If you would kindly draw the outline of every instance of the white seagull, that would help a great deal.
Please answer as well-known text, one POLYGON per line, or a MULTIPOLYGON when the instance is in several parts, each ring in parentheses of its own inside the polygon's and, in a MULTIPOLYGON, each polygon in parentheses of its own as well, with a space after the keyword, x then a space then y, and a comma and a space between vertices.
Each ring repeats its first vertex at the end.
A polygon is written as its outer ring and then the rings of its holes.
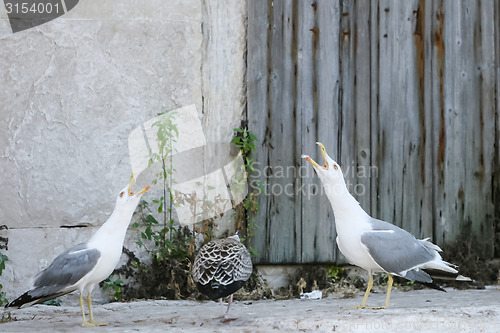
POLYGON ((89 241, 77 245, 67 250, 53 260, 50 266, 36 275, 32 288, 6 306, 17 308, 26 307, 46 301, 77 290, 80 292, 80 305, 83 319, 82 326, 103 326, 108 324, 95 322, 93 318, 91 306, 91 293, 95 285, 107 278, 115 268, 119 261, 121 255, 124 240, 129 223, 143 193, 151 187, 148 186, 135 194, 131 191, 136 180, 133 173, 129 185, 120 192, 116 200, 116 204, 113 212, 106 222, 99 228, 89 241), (87 303, 89 311, 89 322, 85 316, 83 296, 85 291, 87 295, 87 303))
POLYGON ((364 211, 354 197, 348 191, 341 168, 336 162, 329 157, 322 143, 317 142, 325 162, 322 167, 307 155, 301 156, 311 163, 322 182, 327 196, 333 208, 337 236, 336 241, 340 250, 350 263, 369 271, 369 281, 361 305, 354 308, 365 308, 368 296, 373 285, 373 274, 379 272, 388 273, 388 282, 386 300, 384 306, 371 309, 388 308, 393 280, 393 275, 402 277, 412 281, 416 281, 435 289, 445 291, 433 281, 431 277, 464 281, 471 281, 471 279, 458 274, 457 266, 444 261, 440 255, 441 249, 436 245, 430 242, 428 238, 419 241, 410 233, 390 223, 373 218, 364 211))

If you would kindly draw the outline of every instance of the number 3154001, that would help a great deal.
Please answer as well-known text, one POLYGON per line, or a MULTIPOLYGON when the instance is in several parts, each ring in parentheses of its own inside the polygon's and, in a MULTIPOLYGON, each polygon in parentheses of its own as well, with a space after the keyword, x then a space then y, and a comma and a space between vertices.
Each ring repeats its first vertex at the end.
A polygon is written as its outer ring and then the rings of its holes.
POLYGON ((61 9, 59 3, 54 4, 50 3, 41 3, 43 2, 37 3, 22 3, 16 2, 18 3, 5 2, 5 4, 7 15, 12 13, 17 14, 41 14, 45 13, 48 14, 59 13, 61 9))

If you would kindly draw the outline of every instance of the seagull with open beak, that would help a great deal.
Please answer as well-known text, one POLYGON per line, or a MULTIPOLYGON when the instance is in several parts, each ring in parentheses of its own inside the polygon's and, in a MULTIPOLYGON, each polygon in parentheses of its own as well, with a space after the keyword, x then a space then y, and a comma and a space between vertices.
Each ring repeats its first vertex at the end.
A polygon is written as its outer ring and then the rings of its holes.
POLYGON ((128 185, 117 196, 114 210, 108 219, 87 242, 79 244, 67 250, 53 260, 50 266, 38 274, 35 278, 32 288, 6 306, 17 308, 31 306, 66 294, 78 290, 80 294, 80 305, 83 319, 82 326, 101 326, 107 324, 94 321, 91 304, 91 293, 95 285, 107 278, 113 271, 119 262, 127 229, 141 197, 150 187, 145 187, 137 193, 132 192, 135 181, 135 175, 133 173, 128 185), (89 311, 89 321, 86 320, 83 297, 84 293, 87 293, 87 304, 89 311))
POLYGON ((323 185, 334 212, 337 236, 336 241, 340 250, 350 263, 367 270, 369 274, 369 279, 366 291, 361 305, 355 308, 365 308, 368 296, 373 285, 373 274, 380 272, 388 274, 388 284, 385 305, 375 308, 388 308, 393 280, 393 275, 421 283, 429 287, 443 291, 446 291, 434 282, 433 278, 463 281, 471 281, 471 279, 458 274, 457 266, 442 260, 440 253, 441 249, 427 239, 419 240, 406 231, 390 223, 373 218, 364 211, 354 197, 349 192, 341 168, 334 160, 329 157, 323 144, 317 142, 324 160, 323 167, 306 155, 301 156, 312 164, 323 185))

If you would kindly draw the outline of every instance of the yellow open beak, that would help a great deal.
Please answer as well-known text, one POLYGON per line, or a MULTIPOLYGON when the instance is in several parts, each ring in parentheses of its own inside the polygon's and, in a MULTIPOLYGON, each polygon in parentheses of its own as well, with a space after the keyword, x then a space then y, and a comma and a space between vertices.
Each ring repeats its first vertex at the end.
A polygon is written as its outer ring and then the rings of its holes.
POLYGON ((325 164, 323 165, 325 166, 321 166, 311 158, 308 156, 304 155, 303 157, 314 166, 317 168, 321 168, 325 170, 327 170, 329 169, 329 165, 326 159, 326 154, 327 156, 326 150, 323 144, 319 142, 316 142, 316 143, 321 149, 322 158, 323 158, 325 164))
POLYGON ((130 178, 128 192, 129 196, 137 196, 142 194, 151 188, 148 186, 143 189, 136 194, 133 193, 132 190, 136 180, 135 177, 135 173, 132 173, 131 180, 130 178))
POLYGON ((316 162, 311 158, 308 156, 303 157, 314 166, 318 168, 322 167, 320 166, 319 166, 317 162, 316 162))

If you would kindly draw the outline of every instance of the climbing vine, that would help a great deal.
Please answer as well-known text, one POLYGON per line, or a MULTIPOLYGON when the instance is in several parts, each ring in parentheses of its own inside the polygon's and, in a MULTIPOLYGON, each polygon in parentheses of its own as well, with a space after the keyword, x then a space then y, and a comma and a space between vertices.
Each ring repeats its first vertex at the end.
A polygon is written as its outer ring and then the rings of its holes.
MULTIPOLYGON (((245 231, 242 238, 245 242, 250 253, 254 256, 258 254, 251 245, 251 239, 255 236, 255 232, 257 228, 256 217, 259 211, 260 205, 258 201, 258 197, 263 191, 263 183, 259 182, 254 182, 254 187, 249 189, 249 193, 248 194, 240 206, 236 207, 236 229, 245 231)), ((242 128, 235 128, 234 131, 236 135, 231 142, 239 148, 243 156, 244 168, 246 175, 245 180, 255 172, 254 165, 255 161, 253 155, 255 151, 255 144, 258 140, 256 136, 250 132, 246 126, 242 126, 242 128)))
MULTIPOLYGON (((8 260, 8 256, 0 252, 0 277, 5 269, 5 265, 8 260)), ((8 302, 5 292, 2 291, 3 287, 1 283, 0 285, 0 306, 5 306, 8 302)), ((7 250, 8 248, 8 238, 4 237, 0 237, 0 250, 4 250, 3 249, 7 250)), ((0 225, 0 230, 5 229, 7 229, 7 225, 0 225)))

